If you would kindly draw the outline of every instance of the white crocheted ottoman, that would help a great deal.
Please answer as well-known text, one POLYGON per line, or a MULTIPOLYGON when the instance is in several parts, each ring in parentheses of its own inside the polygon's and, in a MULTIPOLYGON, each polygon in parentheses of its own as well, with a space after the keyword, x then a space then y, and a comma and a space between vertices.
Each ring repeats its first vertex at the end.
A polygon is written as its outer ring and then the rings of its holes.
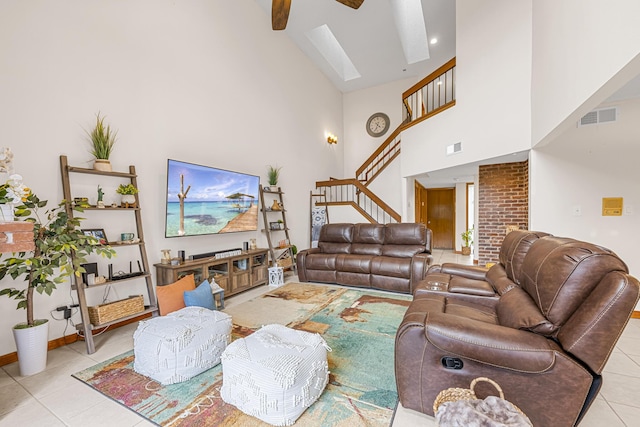
POLYGON ((223 312, 210 310, 205 308, 192 306, 186 307, 162 317, 155 317, 149 320, 141 321, 134 334, 134 370, 143 375, 150 377, 164 385, 185 381, 220 363, 220 356, 230 341, 230 333, 232 325, 231 317, 223 312))
POLYGON ((295 330, 276 324, 263 327, 246 338, 236 340, 229 345, 222 355, 223 383, 220 393, 224 401, 235 406, 245 413, 275 426, 290 426, 320 396, 328 381, 327 351, 331 351, 322 337, 318 334, 295 330))

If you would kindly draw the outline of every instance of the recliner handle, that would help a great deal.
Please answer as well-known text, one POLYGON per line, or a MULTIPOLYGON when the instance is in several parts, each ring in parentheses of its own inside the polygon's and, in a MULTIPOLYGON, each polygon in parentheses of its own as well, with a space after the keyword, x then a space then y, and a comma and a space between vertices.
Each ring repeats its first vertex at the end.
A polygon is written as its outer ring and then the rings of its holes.
POLYGON ((460 358, 447 356, 445 356, 441 358, 441 362, 443 366, 447 369, 454 369, 458 370, 463 368, 463 362, 460 358))

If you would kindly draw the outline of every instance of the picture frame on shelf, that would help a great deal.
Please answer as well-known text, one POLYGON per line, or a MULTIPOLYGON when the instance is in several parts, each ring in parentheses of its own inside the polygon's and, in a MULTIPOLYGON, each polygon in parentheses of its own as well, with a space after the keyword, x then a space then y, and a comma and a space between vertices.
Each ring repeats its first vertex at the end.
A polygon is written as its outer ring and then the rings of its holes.
POLYGON ((92 236, 98 239, 102 245, 106 245, 109 243, 106 237, 106 235, 104 229, 99 229, 95 228, 97 229, 81 229, 84 235, 91 236, 92 236))
POLYGON ((269 226, 270 230, 281 230, 282 228, 281 223, 277 222, 269 222, 269 226))

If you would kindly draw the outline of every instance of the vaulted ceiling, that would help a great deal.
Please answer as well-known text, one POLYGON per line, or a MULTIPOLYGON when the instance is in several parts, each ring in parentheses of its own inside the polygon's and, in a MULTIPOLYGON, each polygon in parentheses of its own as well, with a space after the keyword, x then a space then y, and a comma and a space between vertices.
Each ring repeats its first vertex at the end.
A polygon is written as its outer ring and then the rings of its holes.
MULTIPOLYGON (((428 44, 429 58, 410 64, 405 55, 393 7, 395 1, 402 8, 415 0, 365 0, 357 10, 346 6, 334 0, 291 0, 291 7, 286 29, 282 33, 291 39, 316 65, 341 92, 348 92, 366 88, 410 77, 422 78, 455 56, 455 0, 416 0, 422 7, 422 16, 426 29, 427 40, 437 39, 437 43, 428 44), (344 79, 320 52, 308 34, 313 34, 314 29, 327 25, 361 77, 344 79)), ((271 22, 271 0, 254 0, 265 10, 265 21, 271 22)), ((411 35, 420 31, 411 31, 411 35)))

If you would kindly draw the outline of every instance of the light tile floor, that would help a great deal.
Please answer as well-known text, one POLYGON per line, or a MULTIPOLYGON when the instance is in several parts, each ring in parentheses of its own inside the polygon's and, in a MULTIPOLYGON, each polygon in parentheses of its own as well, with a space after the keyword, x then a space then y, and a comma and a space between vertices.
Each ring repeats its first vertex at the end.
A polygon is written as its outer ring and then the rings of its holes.
MULTIPOLYGON (((132 335, 137 325, 133 324, 105 333, 95 339, 97 352, 87 356, 84 342, 78 342, 49 352, 47 368, 44 372, 28 377, 20 377, 17 363, 0 367, 0 426, 42 427, 47 426, 107 426, 111 427, 146 426, 154 425, 127 409, 96 392, 69 375, 129 350, 133 347, 132 335)), ((640 319, 632 319, 620 339, 605 369, 604 384, 599 395, 582 422, 580 427, 616 427, 640 425, 640 319)), ((436 426, 432 417, 399 407, 394 419, 393 427, 436 426)), ((471 257, 435 250, 434 263, 455 262, 471 264, 471 257)), ((267 286, 261 287, 224 300, 228 307, 239 304, 269 290, 267 286)), ((286 281, 296 281, 296 276, 289 276, 286 281)))

